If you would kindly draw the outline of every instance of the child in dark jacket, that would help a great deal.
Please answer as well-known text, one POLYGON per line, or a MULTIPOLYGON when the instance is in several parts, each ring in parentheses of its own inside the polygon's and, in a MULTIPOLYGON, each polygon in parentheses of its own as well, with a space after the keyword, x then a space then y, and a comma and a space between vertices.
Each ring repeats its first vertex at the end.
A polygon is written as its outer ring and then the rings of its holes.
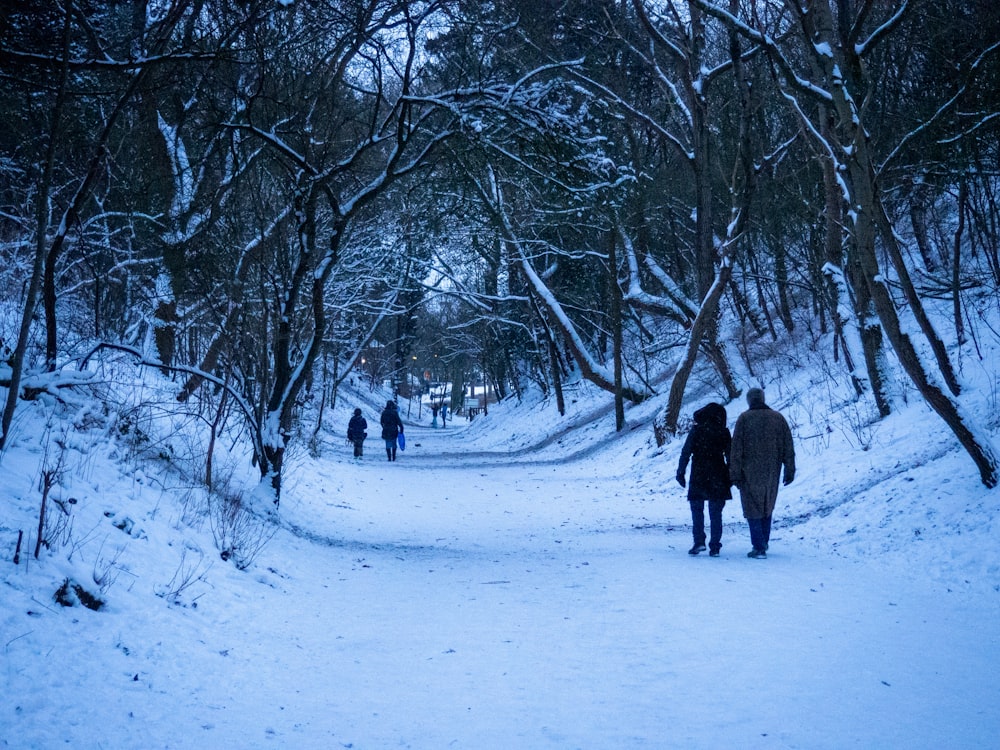
POLYGON ((363 418, 361 408, 356 408, 352 417, 349 422, 347 434, 347 439, 354 445, 354 459, 360 459, 363 455, 363 443, 366 437, 367 421, 363 418))

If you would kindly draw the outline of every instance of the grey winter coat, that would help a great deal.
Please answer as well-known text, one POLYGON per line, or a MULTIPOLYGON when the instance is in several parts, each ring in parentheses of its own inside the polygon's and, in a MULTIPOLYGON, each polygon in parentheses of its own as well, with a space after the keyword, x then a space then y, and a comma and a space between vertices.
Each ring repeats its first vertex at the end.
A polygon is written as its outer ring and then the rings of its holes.
POLYGON ((729 466, 731 481, 739 488, 744 516, 749 519, 769 518, 774 511, 782 469, 784 467, 784 481, 787 485, 793 480, 795 472, 794 448, 790 428, 782 415, 766 406, 762 400, 739 416, 733 430, 729 466))

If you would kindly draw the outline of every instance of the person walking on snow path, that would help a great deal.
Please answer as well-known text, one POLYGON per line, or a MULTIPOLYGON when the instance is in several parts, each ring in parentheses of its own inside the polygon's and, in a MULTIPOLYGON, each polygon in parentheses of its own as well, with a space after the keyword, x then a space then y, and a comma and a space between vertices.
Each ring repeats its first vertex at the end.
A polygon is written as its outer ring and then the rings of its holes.
POLYGON ((738 417, 733 432, 729 463, 730 476, 733 484, 739 489, 743 511, 748 523, 753 548, 747 555, 752 558, 766 558, 774 509, 783 468, 784 485, 791 484, 795 475, 795 462, 793 441, 788 423, 782 415, 766 405, 763 389, 751 387, 746 397, 749 408, 738 417))
POLYGON ((353 454, 355 459, 360 459, 363 455, 363 443, 367 436, 367 422, 362 415, 362 409, 356 408, 349 422, 347 434, 347 439, 353 444, 354 450, 353 454))
POLYGON ((705 503, 708 502, 710 522, 709 554, 713 557, 718 556, 721 548, 722 526, 722 514, 726 501, 732 498, 728 462, 732 438, 726 423, 727 414, 723 405, 712 402, 694 412, 694 426, 688 435, 681 451, 676 478, 681 487, 686 487, 685 474, 689 459, 691 463, 690 482, 687 495, 691 510, 693 539, 694 543, 688 553, 695 556, 706 549, 705 516, 705 503))
POLYGON ((404 432, 402 421, 398 413, 398 408, 393 400, 389 400, 381 415, 380 421, 382 428, 382 437, 385 442, 387 457, 388 461, 395 461, 397 449, 397 437, 404 432))

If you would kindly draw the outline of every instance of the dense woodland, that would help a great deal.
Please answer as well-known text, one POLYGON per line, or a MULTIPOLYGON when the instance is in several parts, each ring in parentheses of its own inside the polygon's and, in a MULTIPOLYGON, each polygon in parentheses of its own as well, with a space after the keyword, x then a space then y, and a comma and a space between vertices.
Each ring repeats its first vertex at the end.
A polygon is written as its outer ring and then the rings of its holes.
POLYGON ((877 416, 898 409, 900 375, 927 402, 968 453, 986 486, 998 484, 998 461, 986 436, 966 420, 958 356, 974 358, 1000 303, 1000 15, 995 0, 194 0, 5 0, 0 13, 0 384, 5 385, 0 448, 24 399, 80 379, 104 358, 122 358, 162 372, 176 383, 176 409, 197 409, 211 426, 231 414, 246 430, 261 478, 278 494, 289 441, 310 439, 302 406, 326 403, 348 376, 389 382, 401 393, 424 371, 453 386, 453 408, 459 408, 466 385, 484 378, 501 397, 539 386, 563 404, 562 383, 581 376, 614 395, 619 430, 628 404, 668 393, 655 433, 661 442, 678 429, 681 403, 696 363, 710 363, 721 392, 734 399, 742 390, 733 371, 765 368, 753 343, 795 340, 821 349, 877 416))

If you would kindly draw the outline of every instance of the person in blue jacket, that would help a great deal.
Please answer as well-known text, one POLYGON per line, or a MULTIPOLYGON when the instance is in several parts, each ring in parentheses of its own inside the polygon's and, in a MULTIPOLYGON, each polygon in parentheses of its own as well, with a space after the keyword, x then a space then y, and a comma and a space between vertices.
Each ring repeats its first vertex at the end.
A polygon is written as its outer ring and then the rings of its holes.
POLYGON ((388 461, 396 461, 397 443, 398 436, 404 432, 403 424, 398 412, 398 408, 394 401, 389 400, 381 415, 380 421, 382 428, 382 437, 385 442, 385 445, 388 461))
POLYGON ((694 412, 694 426, 688 435, 681 452, 676 478, 681 487, 686 487, 685 474, 690 459, 691 468, 688 496, 692 518, 692 528, 694 543, 688 554, 696 555, 706 549, 704 509, 707 500, 709 509, 710 523, 709 554, 714 557, 720 555, 722 531, 722 515, 725 502, 732 498, 728 461, 732 440, 731 434, 726 425, 727 414, 724 405, 712 402, 694 412))

